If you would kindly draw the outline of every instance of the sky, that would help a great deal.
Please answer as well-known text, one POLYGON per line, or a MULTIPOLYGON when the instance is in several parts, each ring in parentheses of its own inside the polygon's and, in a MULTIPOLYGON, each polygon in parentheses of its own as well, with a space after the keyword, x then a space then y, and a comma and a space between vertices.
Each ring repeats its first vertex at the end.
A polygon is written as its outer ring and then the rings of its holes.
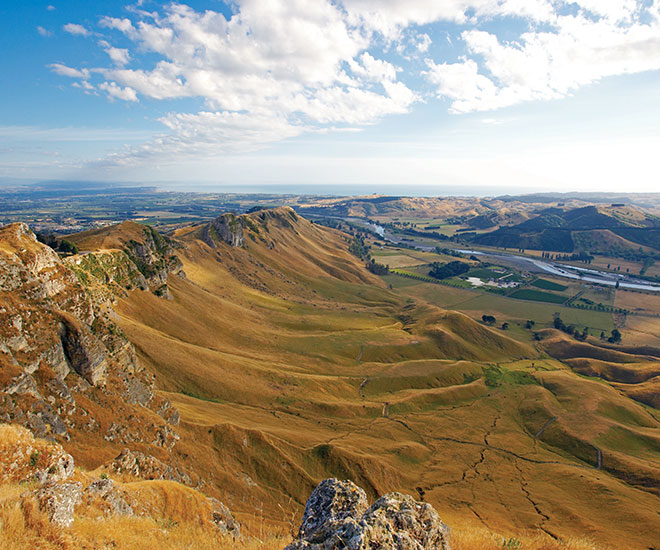
POLYGON ((341 189, 405 194, 406 190, 433 195, 451 189, 454 194, 550 191, 660 192, 657 157, 660 149, 660 0, 265 0, 162 2, 149 1, 24 0, 4 6, 0 25, 4 51, 0 64, 0 182, 68 180, 154 183, 176 189, 341 189))

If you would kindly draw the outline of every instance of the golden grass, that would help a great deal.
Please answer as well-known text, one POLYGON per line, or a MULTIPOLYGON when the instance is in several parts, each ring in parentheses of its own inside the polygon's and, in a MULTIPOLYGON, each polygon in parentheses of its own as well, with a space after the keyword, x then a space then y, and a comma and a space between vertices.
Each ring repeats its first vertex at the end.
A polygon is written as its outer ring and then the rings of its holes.
MULTIPOLYGON (((0 539, 4 550, 91 550, 111 548, 119 550, 152 550, 156 548, 170 550, 212 549, 223 550, 237 549, 248 550, 281 550, 289 540, 277 535, 266 534, 262 539, 249 536, 235 540, 230 536, 223 535, 212 526, 202 524, 194 518, 181 519, 181 515, 190 516, 182 508, 176 509, 170 506, 158 511, 150 511, 148 516, 119 517, 77 516, 69 529, 60 528, 50 523, 45 513, 39 510, 33 500, 20 498, 26 487, 0 485, 0 539)), ((185 506, 185 502, 181 500, 180 505, 185 506)))
MULTIPOLYGON (((286 228, 276 216, 258 222, 258 231, 249 230, 244 249, 212 248, 196 238, 195 227, 179 232, 187 247, 181 254, 188 280, 169 278, 173 300, 163 300, 145 292, 133 292, 120 302, 121 326, 136 345, 141 361, 156 373, 159 387, 181 411, 182 423, 175 428, 182 437, 166 460, 199 474, 206 483, 204 490, 224 501, 246 526, 246 533, 262 540, 293 528, 314 485, 326 477, 349 478, 365 488, 370 498, 396 489, 414 495, 420 490, 453 529, 456 549, 502 547, 502 539, 464 521, 479 515, 494 532, 513 533, 531 550, 566 548, 535 532, 541 526, 569 541, 589 535, 603 544, 625 539, 631 548, 645 548, 660 536, 658 497, 634 482, 638 474, 660 480, 654 469, 654 447, 660 424, 638 404, 624 397, 605 382, 583 379, 521 339, 522 330, 494 331, 461 314, 444 312, 436 306, 470 299, 473 316, 494 312, 498 318, 537 319, 539 324, 551 322, 555 306, 524 303, 435 285, 416 285, 409 296, 392 290, 362 268, 362 262, 347 253, 343 235, 293 218, 285 211, 280 213, 294 225, 286 228), (595 469, 595 446, 604 449, 606 470, 595 469), (534 435, 554 416, 559 418, 539 438, 534 435), (624 457, 613 454, 624 443, 624 457), (484 368, 493 376, 486 385, 484 368), (647 444, 649 453, 634 450, 647 444)), ((153 504, 152 518, 106 520, 117 530, 94 529, 96 513, 81 514, 70 531, 82 544, 139 548, 142 540, 168 547, 192 533, 200 539, 217 537, 192 513, 202 505, 165 485, 127 485, 127 490, 140 490, 153 504)), ((87 458, 90 469, 111 458, 112 447, 100 438, 85 440, 89 450, 74 441, 67 448, 87 458)), ((568 315, 591 315, 612 325, 607 314, 566 309, 566 322, 574 322, 568 315)), ((593 348, 560 340, 557 346, 570 355, 593 348)), ((641 360, 604 350, 606 360, 641 360)), ((96 413, 95 405, 76 395, 78 402, 96 413)), ((255 538, 244 543, 259 547, 255 538)))
MULTIPOLYGON (((327 277, 327 268, 311 267, 309 256, 295 249, 314 237, 305 225, 295 226, 301 234, 294 239, 271 223, 267 237, 277 243, 271 251, 259 240, 248 240, 248 250, 219 249, 221 256, 195 239, 192 231, 179 235, 187 240, 188 250, 182 259, 189 281, 170 281, 174 299, 165 304, 147 293, 136 293, 121 303, 122 327, 137 346, 141 359, 159 373, 159 382, 183 416, 177 452, 194 457, 196 471, 213 472, 215 483, 239 517, 250 518, 262 508, 268 529, 289 524, 292 512, 298 516, 313 486, 325 477, 351 478, 372 497, 397 489, 415 495, 419 486, 456 532, 456 548, 471 548, 463 520, 476 510, 495 531, 514 533, 534 532, 542 524, 568 541, 588 535, 601 542, 612 542, 625 535, 635 549, 660 534, 660 522, 648 511, 657 507, 657 497, 594 467, 596 443, 607 450, 617 443, 608 432, 613 426, 625 426, 631 443, 647 441, 648 434, 636 427, 645 411, 601 382, 580 379, 561 362, 541 357, 531 346, 511 338, 518 333, 490 329, 464 315, 445 312, 431 305, 435 294, 411 296, 359 283, 349 270, 344 280, 327 277), (479 377, 498 360, 504 375, 490 387, 479 377), (526 379, 520 372, 536 375, 557 368, 565 378, 526 379), (562 417, 541 439, 533 437, 552 416, 562 417), (635 522, 649 524, 647 533, 635 530, 635 522), (383 418, 384 402, 389 403, 389 418, 383 418), (269 292, 260 291, 251 281, 263 284, 269 292), (579 381, 579 391, 570 391, 573 381, 579 381)), ((448 301, 475 295, 439 285, 425 285, 448 301)), ((648 456, 624 463, 625 471, 648 471, 648 456)), ((526 544, 533 549, 562 547, 530 535, 526 544)), ((536 305, 514 303, 523 321, 536 305)), ((541 308, 551 322, 554 305, 541 308)), ((571 342, 559 342, 567 352, 576 350, 571 342)), ((329 233, 331 246, 346 246, 329 233)), ((651 420, 648 430, 659 430, 660 423, 651 420)), ((507 299, 494 296, 494 307, 507 299)), ((618 352, 602 351, 610 359, 618 352)))
POLYGON ((48 468, 52 460, 64 454, 60 446, 52 444, 40 439, 35 439, 31 432, 23 427, 5 424, 0 424, 0 482, 12 481, 16 482, 28 480, 35 470, 48 468))
POLYGON ((500 550, 504 549, 519 550, 606 550, 606 547, 597 544, 587 538, 570 538, 566 540, 558 541, 553 539, 545 533, 531 534, 518 534, 510 536, 502 536, 482 528, 472 528, 452 532, 451 543, 452 550, 500 550))
MULTIPOLYGON (((193 520, 182 520, 176 510, 170 507, 145 517, 94 517, 77 515, 72 526, 67 529, 57 527, 49 522, 44 512, 40 511, 31 499, 20 499, 19 495, 24 491, 23 487, 2 485, 0 489, 0 539, 7 550, 93 550, 111 548, 118 550, 152 550, 156 548, 166 550, 199 550, 212 548, 218 550, 280 550, 292 540, 290 536, 271 532, 268 528, 258 536, 246 536, 235 540, 231 537, 222 535, 215 529, 193 520)), ((452 530, 451 545, 453 550, 499 550, 506 548, 525 550, 608 550, 603 546, 597 545, 586 538, 570 538, 564 541, 556 541, 544 533, 503 536, 479 526, 466 526, 452 530)))

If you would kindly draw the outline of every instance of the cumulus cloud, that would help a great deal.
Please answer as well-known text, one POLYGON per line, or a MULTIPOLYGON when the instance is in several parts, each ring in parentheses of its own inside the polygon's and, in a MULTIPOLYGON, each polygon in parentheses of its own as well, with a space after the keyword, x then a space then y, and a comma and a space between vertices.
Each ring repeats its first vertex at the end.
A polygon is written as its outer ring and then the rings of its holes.
POLYGON ((421 53, 426 53, 432 43, 432 41, 429 35, 425 33, 421 33, 423 34, 418 35, 416 44, 417 50, 421 53))
POLYGON ((53 33, 50 31, 41 26, 37 26, 36 28, 38 33, 42 36, 47 37, 52 36, 53 33))
MULTIPOLYGON (((236 0, 231 18, 211 9, 200 11, 173 1, 153 13, 134 7, 127 18, 104 16, 98 22, 105 35, 100 44, 113 63, 92 69, 76 69, 58 64, 51 65, 53 72, 92 83, 110 98, 135 103, 142 97, 154 100, 200 97, 205 109, 197 113, 173 113, 160 120, 170 133, 121 155, 122 163, 133 154, 138 158, 174 152, 248 150, 308 132, 371 124, 386 116, 408 112, 416 102, 430 99, 430 94, 414 89, 426 86, 417 79, 421 77, 431 84, 435 96, 446 100, 452 113, 493 110, 527 101, 556 99, 607 76, 660 69, 660 4, 629 0, 316 0, 236 0), (438 21, 450 24, 441 26, 452 48, 464 47, 460 58, 432 58, 430 49, 438 21), (502 20, 516 20, 515 28, 525 29, 515 37, 498 35, 502 20), (114 38, 130 45, 121 49, 113 45, 114 38), (420 57, 427 57, 421 70, 420 57), (446 29, 457 31, 451 37, 446 29)), ((67 32, 85 36, 91 33, 84 27, 70 23, 64 27, 67 32)))
POLYGON ((138 101, 137 95, 135 90, 129 87, 123 87, 119 86, 114 82, 104 82, 99 84, 98 88, 106 92, 109 99, 119 99, 125 101, 135 102, 138 101))
POLYGON ((151 67, 125 69, 133 51, 112 47, 108 39, 100 43, 116 66, 95 68, 105 79, 98 87, 113 98, 136 102, 141 96, 156 100, 195 97, 204 99, 207 109, 202 113, 172 115, 160 120, 172 132, 167 139, 161 138, 134 152, 138 157, 174 148, 205 151, 213 144, 220 150, 225 150, 230 140, 234 148, 248 149, 332 125, 370 124, 387 115, 406 112, 419 97, 397 78, 400 68, 366 51, 370 44, 369 32, 348 23, 346 11, 328 0, 241 0, 238 12, 228 19, 223 14, 209 10, 200 13, 187 5, 172 3, 157 14, 138 13, 133 19, 102 17, 100 27, 121 33, 135 45, 135 52, 146 52, 160 59, 151 67), (258 124, 263 124, 263 131, 257 131, 258 124))
POLYGON ((455 22, 460 24, 475 23, 482 17, 503 16, 512 16, 539 21, 545 21, 553 18, 554 12, 551 0, 389 0, 385 3, 381 0, 342 0, 352 23, 364 26, 391 39, 399 37, 403 29, 412 25, 424 25, 441 21, 455 22))
POLYGON ((90 34, 89 30, 88 30, 83 26, 79 24, 69 23, 63 26, 64 31, 73 35, 77 35, 86 37, 90 34))
MULTIPOLYGON (((475 29, 463 31, 461 36, 471 57, 455 63, 438 63, 427 59, 428 70, 425 74, 428 80, 436 86, 437 95, 452 99, 451 110, 457 113, 498 109, 526 101, 558 98, 568 95, 579 88, 609 76, 628 74, 660 69, 660 20, 656 17, 644 24, 632 16, 634 10, 626 8, 627 2, 619 3, 616 9, 606 1, 600 8, 602 16, 595 18, 582 11, 576 15, 557 16, 550 30, 524 32, 516 42, 504 42, 493 33, 475 29)), ((585 9, 594 4, 587 0, 580 0, 579 5, 585 9)))

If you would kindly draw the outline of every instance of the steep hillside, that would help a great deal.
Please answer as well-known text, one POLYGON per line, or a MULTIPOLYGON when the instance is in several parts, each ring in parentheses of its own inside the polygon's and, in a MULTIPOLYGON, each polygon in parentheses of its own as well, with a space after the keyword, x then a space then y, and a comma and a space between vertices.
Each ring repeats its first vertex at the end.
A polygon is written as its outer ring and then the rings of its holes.
MULTIPOLYGON (((84 253, 63 261, 47 249, 53 264, 94 311, 103 309, 109 328, 79 316, 76 307, 65 311, 103 343, 106 332, 128 340, 136 351, 135 377, 153 373, 157 396, 138 408, 113 400, 114 391, 121 395, 125 365, 108 362, 107 371, 120 374, 86 390, 106 406, 119 426, 111 430, 107 417, 94 417, 99 429, 90 436, 70 430, 69 437, 55 436, 81 465, 129 476, 174 479, 223 500, 248 529, 290 530, 309 495, 322 478, 335 477, 354 480, 371 498, 397 490, 431 504, 456 533, 489 532, 498 547, 514 536, 531 541, 526 548, 559 548, 577 537, 620 548, 647 549, 660 540, 659 495, 660 422, 656 410, 618 388, 626 380, 582 377, 570 358, 593 357, 553 332, 536 347, 459 314, 391 289, 349 252, 350 236, 312 223, 286 207, 239 215, 223 214, 211 222, 179 229, 167 242, 168 250, 144 244, 152 254, 179 258, 166 277, 169 300, 130 282, 139 268, 125 249, 152 230, 122 225, 72 237, 84 253), (153 405, 156 401, 174 406, 181 418, 161 438, 135 437, 134 421, 157 431, 166 424, 153 405), (87 258, 99 258, 88 269, 87 258), (95 453, 84 447, 88 439, 95 453)), ((590 342, 602 362, 640 365, 640 385, 652 381, 657 358, 609 350, 590 342)), ((32 269, 28 257, 18 260, 22 244, 8 252, 7 272, 32 269)), ((49 319, 51 304, 25 297, 42 319, 49 319)), ((39 327, 57 346, 57 325, 39 327)), ((35 286, 47 283, 46 271, 33 276, 35 286)), ((25 363, 15 348, 10 349, 19 366, 25 363)), ((31 241, 30 247, 43 252, 44 246, 31 241)), ((29 404, 29 395, 14 398, 29 404)))
POLYGON ((76 273, 53 250, 38 242, 28 227, 22 224, 13 224, 0 229, 0 420, 27 425, 36 435, 53 437, 63 442, 82 464, 95 465, 114 459, 128 442, 146 454, 166 459, 169 450, 178 437, 176 431, 179 415, 166 399, 153 393, 153 376, 143 369, 136 357, 134 348, 115 323, 116 315, 105 297, 88 293, 76 273))
POLYGON ((75 244, 82 255, 76 258, 75 265, 80 267, 81 271, 101 279, 100 283, 109 283, 124 284, 129 290, 134 287, 149 288, 159 295, 167 295, 167 277, 170 272, 180 276, 185 276, 181 268, 181 262, 174 253, 173 242, 150 227, 129 221, 118 224, 66 236, 68 240, 75 244))
POLYGON ((625 535, 634 549, 660 535, 660 524, 651 511, 658 505, 654 451, 624 460, 615 442, 599 443, 602 410, 626 410, 631 415, 602 425, 626 431, 632 443, 656 439, 660 424, 638 404, 589 380, 580 379, 560 362, 542 358, 537 351, 464 316, 401 297, 376 281, 349 252, 345 235, 315 225, 280 208, 218 221, 215 226, 233 228, 231 235, 205 225, 180 230, 175 237, 186 245, 180 254, 188 279, 172 282, 173 301, 159 302, 155 296, 135 293, 119 303, 123 326, 145 364, 157 371, 158 383, 182 414, 182 444, 192 436, 198 437, 199 468, 213 471, 215 481, 240 509, 258 509, 262 500, 271 517, 286 519, 282 509, 298 511, 318 480, 331 476, 352 478, 372 497, 396 489, 414 492, 433 504, 447 521, 469 529, 481 526, 504 534, 539 529, 549 538, 589 537, 612 543, 625 535), (578 412, 586 395, 594 404, 583 429, 578 412), (650 525, 648 534, 635 531, 636 521, 650 525), (219 460, 229 476, 215 469, 219 460), (646 425, 641 431, 636 427, 642 417, 646 425))

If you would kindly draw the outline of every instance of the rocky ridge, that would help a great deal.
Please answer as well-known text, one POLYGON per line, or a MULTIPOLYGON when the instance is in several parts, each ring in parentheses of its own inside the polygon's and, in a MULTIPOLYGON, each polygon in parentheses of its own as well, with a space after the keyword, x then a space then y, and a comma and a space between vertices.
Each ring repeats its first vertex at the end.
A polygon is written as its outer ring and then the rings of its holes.
MULTIPOLYGON (((25 224, 13 224, 0 228, 0 421, 27 426, 39 437, 48 437, 63 443, 80 441, 93 448, 95 440, 114 445, 117 453, 128 445, 140 444, 146 456, 160 449, 171 450, 178 439, 176 432, 179 415, 169 402, 155 393, 153 376, 138 363, 134 348, 113 320, 112 295, 90 291, 89 279, 73 268, 77 257, 61 259, 55 251, 40 242, 25 224)), ((157 278, 160 282, 165 275, 159 274, 157 278)))
POLYGON ((175 248, 181 245, 150 227, 133 222, 124 222, 116 225, 66 236, 82 252, 66 260, 85 285, 103 293, 109 290, 116 294, 124 294, 126 290, 137 288, 151 291, 160 296, 170 297, 167 282, 168 274, 185 277, 181 261, 175 253, 175 248))

